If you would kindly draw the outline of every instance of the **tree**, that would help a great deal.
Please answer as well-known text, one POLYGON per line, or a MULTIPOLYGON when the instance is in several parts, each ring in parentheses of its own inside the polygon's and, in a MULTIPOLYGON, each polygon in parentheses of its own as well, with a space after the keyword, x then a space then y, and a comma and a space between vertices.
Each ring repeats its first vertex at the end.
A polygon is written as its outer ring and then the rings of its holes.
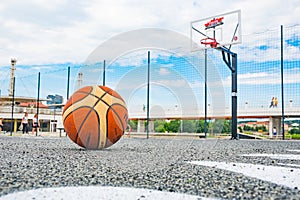
POLYGON ((166 125, 166 121, 162 120, 155 120, 154 124, 154 128, 155 132, 166 132, 166 127, 165 129, 166 125))
POLYGON ((266 131, 266 127, 263 125, 259 126, 257 126, 253 129, 256 131, 266 131))
POLYGON ((166 132, 166 130, 164 124, 161 124, 156 127, 155 128, 155 132, 159 132, 162 133, 166 132))
POLYGON ((238 127, 238 128, 241 134, 242 132, 243 134, 243 130, 241 126, 238 127))
POLYGON ((172 120, 167 124, 167 128, 168 132, 177 133, 179 132, 180 126, 180 120, 172 120))
MULTIPOLYGON (((198 120, 196 123, 197 130, 196 131, 197 133, 201 133, 205 132, 204 127, 205 121, 203 120, 198 120)), ((208 129, 209 124, 207 122, 207 131, 208 129)))
POLYGON ((253 128, 247 125, 245 125, 243 129, 245 130, 243 131, 251 131, 252 129, 253 128))
POLYGON ((196 124, 194 120, 184 120, 183 123, 183 130, 181 131, 191 133, 193 132, 196 132, 196 124))
POLYGON ((289 133, 292 134, 300 134, 300 128, 294 128, 290 130, 289 133))
POLYGON ((231 121, 227 120, 217 120, 215 121, 210 123, 209 127, 209 131, 212 133, 230 133, 231 131, 231 121))
POLYGON ((231 120, 225 120, 223 124, 222 134, 223 133, 230 133, 231 131, 231 120))
POLYGON ((129 119, 128 124, 131 128, 133 130, 137 130, 137 126, 138 122, 137 120, 130 120, 129 119))

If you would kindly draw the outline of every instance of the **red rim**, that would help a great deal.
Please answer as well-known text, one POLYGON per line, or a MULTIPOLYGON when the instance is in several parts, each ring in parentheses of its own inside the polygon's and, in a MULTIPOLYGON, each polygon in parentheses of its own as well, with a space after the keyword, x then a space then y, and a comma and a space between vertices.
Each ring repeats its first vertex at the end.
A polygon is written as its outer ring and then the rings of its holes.
POLYGON ((209 46, 213 48, 217 47, 218 44, 215 39, 211 38, 204 38, 200 40, 200 43, 206 45, 211 45, 209 46))

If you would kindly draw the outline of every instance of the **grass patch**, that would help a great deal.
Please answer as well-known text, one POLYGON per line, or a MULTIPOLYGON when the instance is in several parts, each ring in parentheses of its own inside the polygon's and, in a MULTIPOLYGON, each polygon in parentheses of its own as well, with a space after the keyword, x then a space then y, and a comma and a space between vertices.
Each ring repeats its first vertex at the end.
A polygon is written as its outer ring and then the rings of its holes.
POLYGON ((286 136, 285 134, 286 138, 296 139, 300 139, 300 134, 286 134, 286 136))

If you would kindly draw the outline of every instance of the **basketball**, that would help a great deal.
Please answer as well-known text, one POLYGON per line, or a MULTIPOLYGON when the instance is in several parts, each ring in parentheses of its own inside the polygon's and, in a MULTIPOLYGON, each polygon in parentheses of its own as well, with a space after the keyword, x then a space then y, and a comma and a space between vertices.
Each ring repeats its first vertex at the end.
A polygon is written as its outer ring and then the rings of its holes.
POLYGON ((101 149, 109 147, 117 142, 122 136, 127 126, 128 112, 125 102, 117 92, 105 86, 86 86, 76 91, 69 99, 64 107, 62 115, 64 128, 69 138, 78 145, 87 149, 101 149))

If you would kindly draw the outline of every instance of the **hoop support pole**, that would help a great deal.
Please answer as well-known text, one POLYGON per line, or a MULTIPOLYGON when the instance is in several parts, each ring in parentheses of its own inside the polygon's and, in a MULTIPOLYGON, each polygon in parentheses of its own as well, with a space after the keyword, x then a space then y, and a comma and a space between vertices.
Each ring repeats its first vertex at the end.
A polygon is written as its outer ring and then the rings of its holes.
POLYGON ((232 119, 231 138, 232 140, 237 139, 239 139, 237 132, 237 54, 230 51, 231 50, 225 47, 218 47, 220 48, 215 48, 217 49, 223 52, 222 53, 223 60, 231 71, 232 79, 232 85, 231 83, 232 91, 232 97, 231 101, 232 105, 232 119), (227 54, 227 59, 225 55, 225 54, 227 54))

